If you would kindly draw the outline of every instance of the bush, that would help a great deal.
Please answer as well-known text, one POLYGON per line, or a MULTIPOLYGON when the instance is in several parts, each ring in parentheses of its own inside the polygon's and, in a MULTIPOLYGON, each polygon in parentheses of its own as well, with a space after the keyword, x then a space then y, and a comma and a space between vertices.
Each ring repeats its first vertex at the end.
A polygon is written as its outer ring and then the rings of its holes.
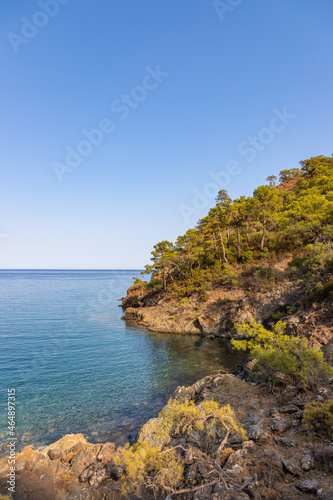
MULTIPOLYGON (((184 461, 180 456, 177 446, 170 448, 163 448, 162 444, 154 447, 141 440, 131 446, 127 444, 124 449, 115 459, 115 463, 122 466, 126 471, 123 480, 123 493, 135 492, 145 498, 145 489, 149 488, 155 492, 160 491, 176 493, 184 477, 184 461)), ((180 434, 189 436, 193 431, 204 430, 208 433, 213 429, 219 426, 225 430, 226 435, 217 450, 217 463, 226 458, 227 450, 223 452, 223 448, 227 443, 229 432, 239 434, 242 439, 246 439, 245 431, 240 427, 230 406, 219 407, 218 403, 211 401, 204 402, 197 406, 192 402, 179 403, 171 400, 158 416, 162 419, 162 426, 155 424, 154 434, 160 442, 169 442, 172 436, 180 434)), ((207 466, 215 462, 207 459, 207 466)), ((183 452, 187 450, 181 447, 183 452)))
POLYGON ((297 268, 297 269, 301 268, 304 263, 306 259, 306 257, 295 257, 292 261, 288 263, 288 266, 291 268, 297 268))
POLYGON ((232 346, 239 350, 250 350, 249 355, 251 359, 257 359, 258 361, 255 367, 256 371, 270 381, 275 382, 276 376, 276 372, 281 372, 292 377, 292 379, 303 387, 310 385, 316 382, 321 378, 326 379, 333 376, 333 368, 324 362, 322 352, 311 347, 307 339, 284 335, 286 324, 280 321, 276 324, 273 331, 267 330, 253 319, 250 323, 235 324, 236 329, 241 336, 246 338, 242 340, 231 339, 232 346))
POLYGON ((180 302, 180 306, 184 306, 185 304, 189 302, 189 298, 187 297, 183 297, 185 298, 182 298, 180 302))
POLYGON ((247 263, 251 261, 253 257, 253 252, 250 250, 246 250, 248 251, 243 252, 241 256, 241 259, 242 263, 247 263))
POLYGON ((305 430, 312 431, 327 437, 330 438, 333 436, 333 400, 330 400, 322 402, 314 402, 306 404, 305 409, 303 415, 302 423, 305 430))
POLYGON ((173 315, 169 316, 169 319, 175 319, 175 317, 176 316, 173 315))

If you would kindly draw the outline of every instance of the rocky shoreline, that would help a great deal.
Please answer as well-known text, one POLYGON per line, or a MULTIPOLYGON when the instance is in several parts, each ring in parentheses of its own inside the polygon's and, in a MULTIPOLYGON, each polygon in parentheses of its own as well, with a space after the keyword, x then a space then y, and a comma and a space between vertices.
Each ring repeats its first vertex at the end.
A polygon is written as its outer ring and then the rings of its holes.
MULTIPOLYGON (((216 374, 205 377, 189 387, 178 387, 169 401, 183 403, 191 401, 198 405, 204 401, 216 401, 220 406, 229 405, 234 410, 241 425, 246 430, 249 441, 242 441, 234 435, 229 438, 225 462, 221 465, 229 483, 205 487, 209 471, 200 459, 185 457, 185 469, 184 486, 189 488, 203 487, 190 494, 177 495, 173 498, 202 500, 280 499, 304 498, 333 499, 333 443, 318 436, 309 437, 302 427, 301 420, 305 404, 311 401, 321 401, 332 398, 332 390, 327 387, 322 387, 313 392, 305 391, 293 386, 283 376, 275 394, 268 394, 264 386, 250 384, 231 374, 216 374)), ((124 450, 113 443, 89 444, 81 434, 66 436, 41 451, 34 450, 28 445, 16 458, 16 491, 11 498, 17 500, 87 500, 137 498, 134 494, 123 496, 121 490, 125 470, 116 459, 124 450)), ((216 450, 220 436, 195 432, 190 435, 172 435, 163 445, 182 446, 192 450, 194 456, 207 457, 216 450)), ((137 439, 154 446, 160 443, 156 430, 161 422, 159 417, 147 422, 140 430, 137 439)), ((7 458, 0 461, 0 494, 8 494, 6 481, 9 470, 7 458)), ((146 499, 154 497, 147 493, 146 499)), ((165 498, 166 494, 155 498, 165 498)))
MULTIPOLYGON (((208 433, 204 430, 187 433, 172 431, 162 443, 158 430, 162 423, 162 416, 150 419, 139 431, 135 441, 146 442, 148 446, 179 447, 184 450, 184 477, 180 486, 186 493, 170 493, 167 497, 183 500, 279 500, 306 499, 333 500, 333 443, 327 438, 305 431, 302 425, 303 412, 306 404, 313 401, 319 402, 333 399, 332 387, 317 387, 310 391, 297 386, 286 376, 278 376, 274 394, 257 381, 249 363, 235 375, 216 373, 208 376, 187 387, 178 387, 168 402, 184 403, 190 402, 197 406, 204 402, 215 401, 221 407, 229 404, 247 435, 246 441, 231 433, 226 444, 220 468, 221 481, 212 483, 209 479, 214 472, 214 463, 210 457, 215 455, 222 437, 217 431, 208 433)), ((147 288, 133 285, 122 302, 126 321, 133 321, 153 331, 197 334, 213 337, 231 338, 234 334, 234 323, 254 319, 268 325, 274 313, 286 311, 287 305, 295 312, 286 316, 287 327, 291 332, 307 336, 311 341, 324 349, 328 358, 332 357, 331 304, 326 301, 306 309, 300 305, 302 290, 296 281, 284 282, 268 292, 250 296, 243 290, 220 289, 208 292, 205 302, 192 299, 187 301, 165 300, 163 294, 147 292, 147 288)), ((126 478, 126 464, 122 463, 124 448, 111 442, 95 444, 89 443, 82 434, 69 434, 40 451, 27 446, 16 456, 15 473, 15 492, 8 497, 14 500, 77 500, 166 499, 166 493, 147 491, 140 497, 133 493, 123 494, 122 487, 126 478)), ((8 476, 10 472, 8 458, 0 459, 0 495, 8 495, 8 476)))

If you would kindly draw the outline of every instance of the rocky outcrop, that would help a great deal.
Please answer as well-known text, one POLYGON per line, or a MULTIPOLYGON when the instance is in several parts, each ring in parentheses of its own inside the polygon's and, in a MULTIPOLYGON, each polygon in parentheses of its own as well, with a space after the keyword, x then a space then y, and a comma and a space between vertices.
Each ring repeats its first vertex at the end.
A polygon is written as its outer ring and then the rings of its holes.
MULTIPOLYGON (((314 435, 307 437, 302 429, 300 415, 306 403, 314 400, 333 399, 331 388, 321 388, 315 392, 306 392, 294 386, 281 385, 275 394, 269 394, 259 385, 252 385, 230 374, 215 374, 204 378, 189 387, 178 387, 170 399, 179 403, 192 402, 196 405, 206 401, 215 401, 221 406, 230 405, 235 412, 238 420, 247 433, 248 441, 242 440, 239 435, 230 435, 219 465, 226 482, 210 484, 214 467, 212 459, 224 435, 212 428, 207 432, 204 427, 184 434, 173 428, 169 435, 161 437, 159 430, 162 424, 162 418, 153 418, 144 425, 137 436, 137 440, 145 441, 151 446, 181 446, 187 451, 182 455, 185 468, 184 480, 180 487, 194 491, 176 497, 181 500, 256 499, 266 498, 287 499, 329 499, 333 486, 333 448, 328 440, 314 435)), ((126 470, 116 458, 121 458, 123 449, 116 447, 113 443, 89 444, 81 434, 66 436, 40 451, 27 447, 18 455, 16 463, 16 490, 12 500, 106 500, 136 499, 136 495, 122 496, 121 485, 126 470)), ((8 458, 0 460, 0 493, 7 494, 6 475, 8 471, 8 458)), ((165 500, 166 494, 156 496, 157 500, 165 500)), ((147 490, 146 499, 153 498, 147 490)))
POLYGON ((251 296, 243 289, 230 289, 222 288, 207 292, 207 300, 201 301, 194 297, 183 303, 176 300, 166 300, 161 292, 155 297, 143 287, 139 288, 134 285, 130 288, 122 303, 125 310, 124 320, 133 320, 152 331, 181 333, 200 334, 219 337, 231 337, 235 334, 234 323, 251 320, 252 317, 257 321, 264 324, 270 321, 273 313, 285 309, 287 305, 291 307, 298 303, 301 293, 299 286, 293 282, 284 282, 269 292, 259 293, 251 296))

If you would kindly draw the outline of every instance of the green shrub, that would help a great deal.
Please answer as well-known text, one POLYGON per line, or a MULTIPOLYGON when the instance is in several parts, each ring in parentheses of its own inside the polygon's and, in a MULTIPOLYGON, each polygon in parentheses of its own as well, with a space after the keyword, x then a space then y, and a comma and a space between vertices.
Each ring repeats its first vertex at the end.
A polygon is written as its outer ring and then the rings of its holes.
POLYGON ((265 268, 260 268, 255 271, 254 274, 256 276, 260 278, 261 279, 268 279, 272 277, 272 273, 271 269, 264 267, 265 268))
POLYGON ((232 346, 239 350, 250 350, 250 358, 259 360, 255 367, 257 372, 269 380, 274 382, 276 377, 276 372, 281 372, 290 376, 297 383, 304 387, 318 381, 321 378, 326 379, 333 376, 333 368, 324 362, 322 352, 311 347, 307 339, 285 335, 286 324, 280 321, 275 326, 273 331, 267 330, 253 319, 250 323, 234 324, 239 334, 245 338, 242 340, 231 339, 232 346))
POLYGON ((279 312, 275 313, 272 313, 272 316, 273 320, 278 321, 279 321, 283 318, 285 317, 285 313, 283 312, 279 312))
POLYGON ((189 302, 189 298, 187 297, 183 297, 185 298, 182 298, 180 302, 180 306, 184 306, 185 304, 189 302))
POLYGON ((175 317, 176 316, 173 315, 169 316, 169 319, 175 319, 175 317))
MULTIPOLYGON (((124 494, 136 492, 143 498, 147 498, 145 494, 145 488, 149 488, 155 492, 162 491, 175 494, 184 478, 184 461, 177 452, 177 447, 163 449, 163 445, 150 446, 145 442, 140 440, 131 446, 127 444, 115 459, 115 463, 122 466, 125 470, 122 489, 124 494)), ((217 402, 209 401, 203 402, 197 406, 192 402, 186 402, 182 404, 176 401, 169 401, 168 405, 162 410, 158 417, 162 420, 161 426, 155 422, 153 432, 160 442, 169 442, 172 436, 179 435, 191 435, 192 432, 203 431, 208 434, 215 429, 219 427, 224 430, 225 435, 216 452, 216 462, 220 462, 220 455, 228 440, 229 432, 236 434, 243 440, 247 439, 245 431, 239 425, 233 411, 229 405, 220 408, 217 402)), ((207 460, 207 465, 213 464, 212 460, 207 460)))
POLYGON ((303 416, 302 422, 304 429, 320 434, 329 438, 333 437, 333 400, 330 400, 322 402, 314 402, 306 404, 303 416))
POLYGON ((242 263, 247 263, 251 261, 253 257, 253 252, 250 250, 246 250, 248 251, 243 252, 241 256, 241 259, 242 263))
POLYGON ((150 286, 148 287, 154 288, 152 289, 162 288, 162 281, 158 279, 151 279, 148 285, 150 286))
POLYGON ((225 264, 221 273, 220 282, 220 284, 225 285, 230 285, 234 286, 238 283, 235 272, 232 266, 227 264, 225 264))
POLYGON ((306 257, 295 257, 292 261, 288 263, 288 266, 291 268, 295 268, 299 269, 303 265, 306 260, 306 257))

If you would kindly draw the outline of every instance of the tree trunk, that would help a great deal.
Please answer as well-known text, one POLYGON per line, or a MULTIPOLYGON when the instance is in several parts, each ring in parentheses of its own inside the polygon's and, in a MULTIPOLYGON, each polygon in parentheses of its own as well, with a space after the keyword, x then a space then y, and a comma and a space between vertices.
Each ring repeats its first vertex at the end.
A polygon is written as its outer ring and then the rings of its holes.
POLYGON ((227 235, 227 247, 230 248, 230 231, 229 226, 226 231, 227 235))
POLYGON ((223 257, 224 262, 227 263, 228 263, 226 256, 225 248, 222 235, 221 232, 219 224, 218 226, 219 234, 222 247, 223 257))
POLYGON ((247 249, 249 249, 250 245, 248 231, 248 227, 246 223, 245 228, 246 239, 247 245, 247 249))
POLYGON ((266 216, 264 216, 263 225, 263 230, 261 244, 260 250, 262 253, 264 248, 265 238, 266 228, 267 220, 266 216))
POLYGON ((165 264, 163 264, 163 288, 165 292, 166 290, 166 283, 165 268, 165 264))
POLYGON ((216 241, 215 233, 212 233, 213 237, 214 245, 215 250, 219 258, 220 264, 221 265, 222 265, 221 256, 219 251, 218 250, 217 244, 216 241))
POLYGON ((239 260, 241 256, 240 243, 240 227, 241 226, 237 225, 237 256, 239 260))

